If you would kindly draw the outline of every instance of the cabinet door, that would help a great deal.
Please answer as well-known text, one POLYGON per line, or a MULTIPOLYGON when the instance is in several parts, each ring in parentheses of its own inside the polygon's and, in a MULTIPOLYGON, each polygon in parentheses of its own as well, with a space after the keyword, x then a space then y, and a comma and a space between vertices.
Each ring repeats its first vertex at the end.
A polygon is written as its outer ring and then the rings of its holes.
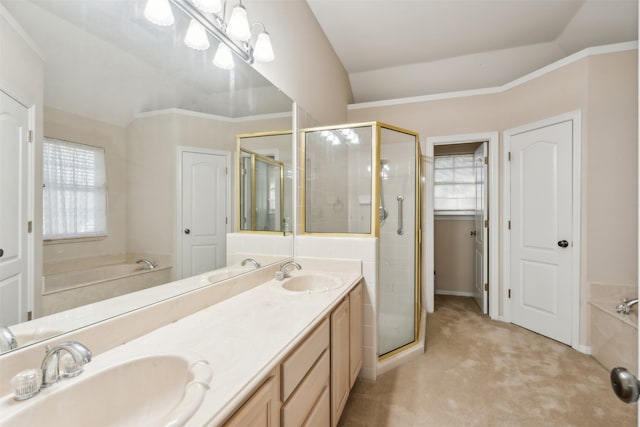
POLYGON ((350 316, 349 315, 349 299, 345 298, 341 304, 334 310, 331 316, 331 408, 332 414, 331 425, 336 426, 347 400, 350 388, 350 378, 349 355, 350 350, 349 329, 350 316))
POLYGON ((362 365, 363 349, 363 286, 361 281, 349 294, 350 326, 350 387, 353 387, 362 365))
POLYGON ((226 427, 276 427, 279 422, 278 418, 279 408, 277 408, 276 395, 276 382, 272 376, 240 407, 228 422, 223 425, 226 427))

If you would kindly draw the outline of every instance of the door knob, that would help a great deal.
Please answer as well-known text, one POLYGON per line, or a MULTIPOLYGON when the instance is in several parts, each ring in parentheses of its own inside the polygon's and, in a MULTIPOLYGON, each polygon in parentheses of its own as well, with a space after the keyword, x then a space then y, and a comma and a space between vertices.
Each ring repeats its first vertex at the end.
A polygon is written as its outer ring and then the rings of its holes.
POLYGON ((189 228, 186 228, 184 231, 184 233, 188 235, 191 232, 189 228))
POLYGON ((625 368, 621 367, 617 367, 611 370, 610 377, 612 388, 619 399, 626 403, 635 403, 640 396, 640 387, 638 381, 634 375, 625 368))
POLYGON ((562 248, 565 248, 569 246, 569 242, 566 240, 560 240, 562 241, 558 241, 558 246, 562 248))
POLYGON ((4 254, 4 253, 3 249, 0 249, 0 256, 1 258, 4 254))

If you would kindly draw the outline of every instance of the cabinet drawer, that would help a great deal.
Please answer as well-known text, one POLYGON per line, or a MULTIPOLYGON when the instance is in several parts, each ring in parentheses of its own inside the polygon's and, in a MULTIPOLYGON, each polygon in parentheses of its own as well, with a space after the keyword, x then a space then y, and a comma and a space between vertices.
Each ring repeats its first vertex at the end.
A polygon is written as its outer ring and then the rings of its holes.
POLYGON ((304 422, 303 427, 326 427, 330 425, 330 406, 329 387, 325 387, 325 388, 308 417, 304 422))
POLYGON ((321 357, 309 372, 300 385, 287 402, 282 408, 281 417, 282 426, 287 427, 292 426, 299 427, 314 408, 314 407, 322 397, 323 390, 329 387, 330 362, 329 351, 325 350, 321 357))
POLYGON ((282 364, 281 401, 286 402, 289 397, 325 349, 329 348, 329 337, 330 331, 328 319, 325 319, 296 350, 289 356, 285 360, 282 364))

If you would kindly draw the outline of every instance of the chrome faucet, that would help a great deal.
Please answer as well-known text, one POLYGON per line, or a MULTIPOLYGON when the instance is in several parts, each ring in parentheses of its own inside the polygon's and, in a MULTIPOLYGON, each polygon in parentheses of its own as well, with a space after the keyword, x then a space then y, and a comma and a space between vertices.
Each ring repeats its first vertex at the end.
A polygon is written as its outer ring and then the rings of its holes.
POLYGON ((632 299, 627 299, 625 298, 622 303, 618 304, 616 308, 617 313, 623 314, 624 315, 628 315, 630 312, 632 307, 638 304, 638 298, 632 299))
POLYGON ((46 353, 41 366, 43 376, 42 387, 48 387, 58 382, 61 376, 67 378, 74 377, 82 373, 84 369, 84 364, 89 363, 92 357, 91 351, 84 345, 76 341, 66 341, 58 344, 51 348, 47 346, 46 353), (61 370, 60 361, 62 352, 68 353, 73 360, 73 364, 64 364, 61 370))
POLYGON ((288 261, 281 266, 279 271, 277 272, 276 273, 275 279, 278 280, 283 280, 286 278, 290 277, 290 275, 288 271, 288 267, 294 267, 298 270, 300 270, 303 268, 296 262, 292 261, 288 261))
POLYGON ((15 337, 9 328, 5 326, 0 326, 0 353, 1 353, 17 348, 18 344, 15 337))
POLYGON ((241 261, 241 266, 245 266, 247 262, 253 263, 256 269, 260 268, 261 266, 255 259, 251 258, 247 258, 241 261))
POLYGON ((145 265, 145 270, 151 270, 157 267, 157 262, 151 261, 147 259, 140 259, 136 261, 136 264, 140 264, 144 263, 145 265))

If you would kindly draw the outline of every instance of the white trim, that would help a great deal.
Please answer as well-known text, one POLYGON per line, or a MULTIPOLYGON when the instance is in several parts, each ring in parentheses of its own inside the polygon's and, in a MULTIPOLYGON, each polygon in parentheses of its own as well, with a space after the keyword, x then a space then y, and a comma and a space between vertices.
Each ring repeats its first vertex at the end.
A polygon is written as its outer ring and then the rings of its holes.
POLYGON ((456 215, 450 214, 446 215, 434 213, 434 220, 439 221, 439 220, 460 221, 474 221, 475 217, 474 215, 470 215, 466 214, 465 215, 455 214, 456 215))
MULTIPOLYGON (((489 317, 493 319, 499 319, 499 294, 500 290, 499 273, 499 204, 499 132, 492 132, 432 137, 427 138, 427 152, 433 156, 435 145, 463 144, 463 143, 487 141, 489 162, 488 167, 489 191, 489 255, 489 317)), ((424 253, 430 253, 433 258, 434 246, 433 202, 428 210, 426 229, 426 247, 424 253)), ((426 290, 427 296, 433 298, 434 280, 433 275, 427 274, 427 281, 426 290)), ((427 180, 428 185, 433 180, 427 180)))
POLYGON ((348 110, 355 110, 398 105, 452 99, 466 97, 485 95, 498 94, 506 91, 561 68, 572 63, 591 56, 613 53, 638 49, 638 41, 634 41, 587 48, 552 63, 512 81, 500 86, 442 93, 436 94, 376 101, 351 104, 346 105, 348 110))
POLYGON ((474 297, 474 293, 473 292, 459 291, 436 290, 435 293, 437 295, 446 295, 455 296, 470 297, 474 297))
POLYGON ((45 57, 41 50, 38 46, 23 28, 15 19, 5 7, 0 3, 0 17, 2 17, 6 20, 9 25, 23 40, 37 55, 44 63, 45 57))
POLYGON ((581 345, 577 345, 577 346, 573 348, 580 352, 587 355, 591 355, 592 353, 592 348, 589 346, 581 345))
POLYGON ((586 347, 580 345, 580 290, 581 222, 581 136, 581 109, 503 131, 503 162, 502 166, 504 183, 503 192, 502 217, 504 221, 503 228, 503 278, 504 282, 503 291, 503 320, 511 323, 511 304, 508 296, 510 272, 510 236, 508 228, 508 221, 510 217, 510 165, 507 154, 510 150, 510 141, 513 136, 529 131, 568 121, 572 122, 573 139, 572 144, 573 183, 572 188, 572 246, 574 250, 572 255, 571 323, 571 346, 578 351, 585 352, 586 347))
POLYGON ((180 146, 176 146, 176 160, 177 164, 176 171, 176 182, 177 186, 176 201, 176 280, 182 279, 182 263, 181 258, 183 241, 182 224, 182 161, 183 153, 188 152, 202 154, 207 154, 221 156, 225 157, 227 170, 226 179, 226 206, 225 213, 227 218, 225 232, 228 234, 231 228, 231 172, 231 152, 222 150, 208 149, 196 147, 180 146))
POLYGON ((254 121, 281 118, 287 118, 292 116, 292 112, 286 112, 251 116, 247 116, 234 118, 199 112, 177 108, 166 108, 168 109, 157 110, 146 112, 137 113, 132 117, 136 119, 174 114, 172 115, 179 115, 202 118, 226 122, 235 123, 249 121, 254 121))

